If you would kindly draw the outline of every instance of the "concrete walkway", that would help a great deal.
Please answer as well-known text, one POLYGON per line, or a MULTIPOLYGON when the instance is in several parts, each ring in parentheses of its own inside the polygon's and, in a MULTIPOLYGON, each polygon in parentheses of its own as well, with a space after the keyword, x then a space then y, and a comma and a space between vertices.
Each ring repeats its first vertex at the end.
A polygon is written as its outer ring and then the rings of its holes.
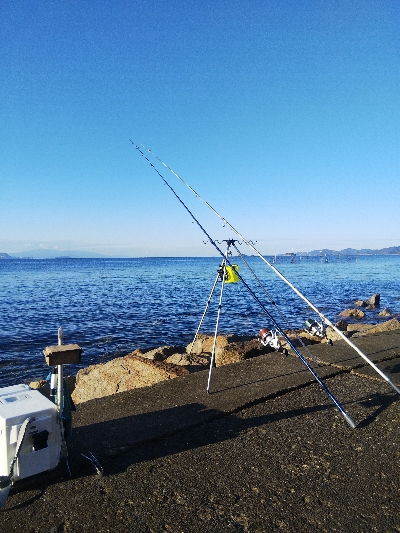
MULTIPOLYGON (((98 458, 114 455, 132 448, 140 444, 196 427, 247 407, 315 383, 315 379, 297 356, 274 353, 238 363, 213 369, 210 395, 206 391, 208 371, 204 371, 160 383, 154 386, 130 391, 99 399, 89 401, 79 405, 74 417, 73 441, 71 445, 71 457, 79 458, 81 453, 91 452, 98 458)), ((345 341, 338 341, 333 345, 323 344, 312 346, 312 354, 326 366, 312 365, 320 378, 325 379, 341 374, 352 373, 364 379, 370 378, 386 383, 345 341)), ((400 386, 400 331, 396 331, 358 338, 353 341, 364 353, 384 371, 393 382, 400 386)), ((321 388, 321 403, 326 401, 327 397, 321 388)), ((302 347, 301 352, 308 358, 308 352, 302 347)), ((394 390, 387 384, 388 392, 394 390)))
MULTIPOLYGON (((398 475, 400 430, 399 397, 385 381, 369 371, 363 360, 353 354, 344 342, 313 347, 314 354, 329 365, 316 368, 318 373, 359 426, 354 430, 348 426, 308 371, 296 357, 273 354, 214 370, 211 395, 206 393, 207 371, 81 404, 74 416, 73 443, 70 447, 71 478, 63 461, 57 469, 22 481, 14 487, 0 515, 0 533, 198 533, 399 533, 399 490, 398 475), (97 475, 91 464, 79 454, 89 451, 100 459, 105 475, 97 475)), ((357 345, 399 384, 400 332, 356 339, 357 345)))

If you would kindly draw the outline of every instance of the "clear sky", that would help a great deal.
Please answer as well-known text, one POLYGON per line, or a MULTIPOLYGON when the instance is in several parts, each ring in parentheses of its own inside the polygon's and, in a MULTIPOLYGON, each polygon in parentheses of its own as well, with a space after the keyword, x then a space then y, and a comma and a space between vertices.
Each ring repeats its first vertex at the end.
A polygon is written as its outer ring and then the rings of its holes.
MULTIPOLYGON (((265 254, 328 248, 378 248, 400 245, 400 61, 400 2, 396 0, 200 0, 40 0, 1 0, 0 11, 0 253, 42 248, 74 249, 121 256, 166 255, 214 255, 214 251, 180 204, 127 139, 145 144, 178 173, 226 219, 265 254)), ((158 167, 215 240, 235 236, 170 173, 158 167)))

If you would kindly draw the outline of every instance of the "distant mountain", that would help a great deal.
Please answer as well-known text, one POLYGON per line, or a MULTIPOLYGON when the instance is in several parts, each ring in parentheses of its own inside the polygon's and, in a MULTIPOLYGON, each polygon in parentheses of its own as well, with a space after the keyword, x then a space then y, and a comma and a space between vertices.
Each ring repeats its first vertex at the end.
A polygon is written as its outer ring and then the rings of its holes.
POLYGON ((65 250, 43 249, 38 250, 32 250, 9 254, 1 254, 4 255, 8 255, 9 258, 27 258, 42 259, 65 258, 105 258, 109 256, 100 254, 93 252, 87 252, 75 250, 65 250))
POLYGON ((11 259, 11 256, 9 254, 5 253, 0 253, 0 259, 11 259))
POLYGON ((344 255, 390 255, 395 255, 400 254, 400 246, 396 246, 380 249, 358 249, 349 248, 338 251, 332 250, 330 249, 314 250, 306 253, 311 256, 319 256, 322 252, 322 255, 335 255, 339 254, 344 255))

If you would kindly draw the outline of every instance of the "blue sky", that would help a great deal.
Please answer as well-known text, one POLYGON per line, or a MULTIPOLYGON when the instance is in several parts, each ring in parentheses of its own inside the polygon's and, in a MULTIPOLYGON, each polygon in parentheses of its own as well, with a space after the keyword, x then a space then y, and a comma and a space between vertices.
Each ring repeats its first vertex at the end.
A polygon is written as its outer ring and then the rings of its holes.
MULTIPOLYGON (((0 253, 42 248, 83 250, 118 256, 171 255, 212 255, 216 254, 179 203, 129 142, 129 138, 149 147, 170 166, 264 254, 327 248, 378 248, 400 245, 399 185, 400 181, 400 2, 394 1, 213 0, 127 1, 3 0, 0 5, 0 142, 0 253)), ((234 236, 231 232, 169 172, 159 169, 215 240, 234 236)))

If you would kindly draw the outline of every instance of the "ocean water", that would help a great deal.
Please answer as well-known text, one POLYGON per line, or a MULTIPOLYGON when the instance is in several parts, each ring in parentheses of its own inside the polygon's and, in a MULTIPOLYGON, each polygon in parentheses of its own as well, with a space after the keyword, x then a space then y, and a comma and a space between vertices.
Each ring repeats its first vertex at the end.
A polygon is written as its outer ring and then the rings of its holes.
MULTIPOLYGON (((110 360, 139 348, 147 348, 165 345, 187 345, 193 338, 217 274, 220 258, 69 259, 34 260, 0 260, 0 387, 43 378, 49 373, 42 351, 46 346, 57 344, 57 330, 60 325, 64 331, 64 343, 77 343, 83 348, 82 363, 66 367, 66 374, 74 373, 81 367, 110 360)), ((290 261, 290 257, 278 257, 275 266, 332 321, 337 321, 342 310, 351 306, 356 299, 368 299, 376 292, 381 293, 381 309, 387 307, 395 314, 400 314, 400 256, 359 256, 339 259, 332 256, 327 263, 314 258, 290 261)), ((246 260, 256 275, 258 282, 240 258, 232 258, 246 281, 271 314, 284 327, 302 327, 306 318, 317 318, 303 301, 258 257, 247 256, 246 260), (269 301, 259 282, 274 301, 285 318, 281 318, 269 301)), ((241 282, 224 286, 219 332, 256 335, 261 327, 273 327, 273 322, 241 282)), ((214 332, 221 285, 218 281, 201 332, 214 332)), ((367 311, 366 322, 380 322, 377 311, 367 311)))

